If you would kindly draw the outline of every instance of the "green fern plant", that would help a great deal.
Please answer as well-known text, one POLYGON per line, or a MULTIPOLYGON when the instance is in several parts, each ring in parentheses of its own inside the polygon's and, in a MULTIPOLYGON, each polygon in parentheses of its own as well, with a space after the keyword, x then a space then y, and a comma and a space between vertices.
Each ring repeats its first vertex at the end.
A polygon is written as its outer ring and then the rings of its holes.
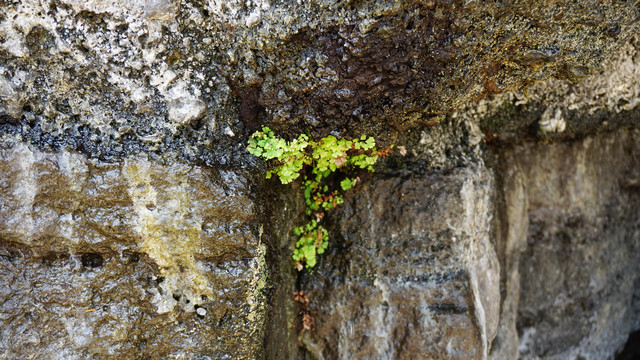
POLYGON ((247 149, 250 154, 272 161, 273 165, 267 172, 267 178, 277 175, 282 184, 288 184, 302 176, 302 188, 307 206, 305 212, 310 218, 308 223, 293 230, 298 239, 294 252, 293 259, 298 270, 314 267, 317 262, 317 255, 324 253, 328 245, 328 232, 320 223, 324 217, 324 212, 344 203, 343 193, 356 185, 360 178, 345 176, 357 170, 373 171, 373 166, 379 157, 388 155, 390 148, 378 152, 374 139, 365 135, 353 140, 339 139, 331 135, 315 141, 303 133, 290 142, 276 136, 270 128, 263 126, 262 130, 254 133, 248 141, 247 149), (339 188, 327 179, 336 172, 341 172, 343 176, 339 183, 339 188))

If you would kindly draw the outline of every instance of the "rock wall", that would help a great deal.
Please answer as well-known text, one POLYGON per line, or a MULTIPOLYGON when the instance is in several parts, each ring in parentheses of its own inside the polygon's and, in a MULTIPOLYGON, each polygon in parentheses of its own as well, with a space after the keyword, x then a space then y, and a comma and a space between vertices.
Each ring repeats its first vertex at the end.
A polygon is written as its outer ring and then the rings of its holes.
POLYGON ((69 148, 107 159, 118 159, 135 152, 174 152, 191 161, 198 160, 213 165, 241 165, 247 158, 236 154, 244 143, 238 137, 252 133, 263 121, 292 136, 308 130, 317 136, 330 133, 357 136, 366 130, 388 140, 389 132, 437 122, 470 100, 532 84, 552 76, 576 81, 590 73, 631 34, 637 33, 640 11, 633 1, 490 1, 302 1, 187 1, 167 0, 127 1, 27 0, 2 2, 0 14, 0 101, 4 122, 16 125, 9 130, 44 148, 69 148))
POLYGON ((323 358, 590 359, 611 358, 624 347, 628 334, 640 329, 638 188, 640 181, 638 138, 640 66, 637 1, 366 1, 148 0, 144 1, 0 0, 0 308, 0 358, 123 358, 270 359, 323 358), (382 146, 394 145, 393 152, 347 196, 345 204, 324 219, 333 241, 314 272, 297 273, 289 260, 295 240, 290 230, 303 222, 303 203, 297 190, 262 178, 267 166, 245 151, 246 138, 265 123, 284 136, 374 136, 382 146), (314 330, 300 333, 300 314, 314 314, 314 330), (309 309, 302 309, 291 294, 302 289, 310 296, 309 309))
POLYGON ((639 299, 640 229, 638 180, 640 176, 640 151, 636 140, 639 133, 637 129, 618 131, 569 143, 519 145, 500 155, 498 162, 503 181, 501 197, 504 201, 497 238, 504 268, 501 328, 493 350, 495 359, 514 358, 517 353, 524 359, 592 359, 610 358, 625 345, 628 335, 640 327, 639 299))
POLYGON ((640 300, 639 291, 640 237, 639 198, 640 156, 637 140, 638 130, 623 129, 570 142, 518 144, 513 146, 463 152, 450 145, 468 142, 476 131, 472 127, 460 133, 455 142, 448 126, 464 129, 466 124, 453 122, 398 141, 415 154, 404 154, 405 163, 418 170, 417 159, 430 163, 430 171, 406 174, 393 166, 400 160, 390 158, 389 167, 350 201, 345 209, 330 219, 338 238, 320 270, 308 276, 311 302, 318 312, 316 332, 301 337, 306 349, 315 358, 392 358, 586 359, 612 358, 624 348, 629 335, 640 328, 640 300), (441 170, 433 170, 443 151, 449 155, 441 170), (486 157, 487 167, 479 156, 486 157))
POLYGON ((305 338, 305 347, 315 358, 334 359, 368 358, 387 359, 412 359, 419 353, 422 358, 485 359, 498 322, 499 286, 499 264, 489 238, 489 228, 492 205, 491 196, 493 188, 491 173, 483 166, 458 170, 446 175, 436 174, 401 179, 397 177, 378 177, 347 205, 337 218, 339 239, 332 242, 334 249, 321 268, 313 274, 307 287, 311 289, 312 307, 318 310, 318 323, 316 331, 305 338))
POLYGON ((246 175, 241 172, 212 170, 196 166, 173 163, 165 166, 160 159, 129 157, 121 163, 106 163, 71 152, 42 152, 21 143, 6 140, 0 146, 0 195, 0 236, 2 249, 0 254, 2 326, 0 358, 48 358, 55 354, 63 359, 95 357, 142 358, 188 357, 249 358, 262 353, 264 310, 263 290, 266 285, 265 249, 254 202, 250 199, 246 175))

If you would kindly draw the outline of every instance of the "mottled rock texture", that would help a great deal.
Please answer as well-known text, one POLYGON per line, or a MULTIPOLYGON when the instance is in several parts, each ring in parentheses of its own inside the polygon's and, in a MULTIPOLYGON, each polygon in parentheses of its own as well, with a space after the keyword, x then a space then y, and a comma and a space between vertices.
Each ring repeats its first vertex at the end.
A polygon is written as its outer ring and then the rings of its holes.
POLYGON ((101 357, 134 358, 190 357, 195 358, 250 358, 260 354, 264 320, 265 254, 254 202, 249 199, 245 173, 219 171, 183 164, 162 165, 159 159, 130 157, 120 164, 110 164, 68 152, 44 153, 20 143, 5 141, 0 146, 0 205, 0 236, 2 249, 0 255, 0 304, 2 308, 0 354, 4 358, 49 358, 54 353, 65 359, 101 357))
POLYGON ((496 344, 496 358, 513 357, 514 331, 518 332, 520 357, 524 359, 607 359, 624 346, 628 334, 640 327, 640 164, 640 147, 637 142, 639 130, 620 130, 613 133, 572 142, 547 145, 529 144, 516 147, 500 158, 504 182, 503 190, 505 205, 501 232, 497 238, 504 254, 505 270, 505 296, 503 307, 504 330, 496 344))
POLYGON ((160 152, 174 151, 191 160, 203 160, 210 164, 240 164, 241 135, 252 133, 262 121, 293 136, 307 129, 314 134, 358 135, 365 130, 379 134, 434 122, 471 99, 531 84, 551 76, 576 80, 590 74, 628 35, 637 32, 638 5, 633 1, 416 1, 218 1, 189 1, 151 0, 135 2, 111 1, 44 0, 40 1, 2 1, 0 15, 0 104, 5 122, 16 123, 12 130, 43 147, 70 148, 112 160, 137 151, 160 152))
POLYGON ((0 356, 8 358, 187 358, 279 359, 314 358, 600 359, 613 357, 624 346, 628 333, 639 330, 638 229, 638 146, 640 63, 637 41, 639 1, 417 1, 109 0, 0 0, 0 322, 0 356), (394 144, 393 152, 347 196, 345 205, 323 219, 334 241, 315 272, 296 273, 289 259, 295 239, 290 230, 305 221, 299 190, 262 179, 266 165, 244 151, 247 136, 266 123, 283 136, 372 135, 384 146, 394 144), (310 295, 310 310, 293 303, 292 292, 303 289, 310 295), (314 314, 314 330, 300 333, 300 313, 314 314))
POLYGON ((605 134, 622 127, 636 127, 640 121, 640 66, 639 36, 635 35, 612 54, 592 76, 586 77, 579 82, 552 79, 532 85, 524 91, 509 92, 484 99, 477 103, 473 102, 457 111, 455 117, 479 124, 488 142, 498 146, 529 141, 568 140, 579 139, 591 134, 605 134))
POLYGON ((491 174, 483 166, 455 171, 447 175, 439 174, 423 175, 405 179, 398 177, 377 177, 335 217, 338 239, 332 242, 333 250, 322 268, 312 275, 307 286, 311 289, 312 307, 318 310, 317 330, 305 338, 305 346, 316 358, 333 359, 372 358, 381 359, 413 359, 419 354, 425 358, 484 359, 497 328, 500 295, 498 286, 499 272, 498 261, 490 241, 489 234, 493 187, 491 174))

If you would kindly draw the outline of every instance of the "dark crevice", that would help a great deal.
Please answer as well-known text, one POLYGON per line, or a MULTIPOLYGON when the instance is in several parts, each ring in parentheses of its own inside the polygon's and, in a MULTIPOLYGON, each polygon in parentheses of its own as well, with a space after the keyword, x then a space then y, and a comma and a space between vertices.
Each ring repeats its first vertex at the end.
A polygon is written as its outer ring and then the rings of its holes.
POLYGON ((629 335, 627 342, 621 352, 616 356, 615 360, 635 360, 640 359, 640 330, 637 330, 629 335))

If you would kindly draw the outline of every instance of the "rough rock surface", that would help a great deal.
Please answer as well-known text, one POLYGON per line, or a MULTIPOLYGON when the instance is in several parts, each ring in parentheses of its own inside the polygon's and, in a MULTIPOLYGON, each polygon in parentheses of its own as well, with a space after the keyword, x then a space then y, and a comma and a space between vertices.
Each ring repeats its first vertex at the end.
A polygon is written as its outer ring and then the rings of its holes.
POLYGON ((381 130, 396 130, 434 122, 469 99, 512 89, 554 76, 576 80, 592 72, 623 39, 636 32, 640 11, 633 1, 602 2, 597 0, 579 1, 360 1, 192 1, 148 0, 144 2, 59 0, 51 1, 0 2, 0 113, 26 141, 50 148, 70 148, 111 160, 140 151, 165 153, 172 150, 191 160, 197 159, 212 164, 241 164, 235 151, 244 145, 240 135, 248 135, 264 120, 293 136, 309 128, 313 134, 358 134, 366 129, 382 136, 381 130))
POLYGON ((204 358, 253 358, 262 352, 264 310, 263 289, 266 285, 265 252, 253 202, 249 199, 245 173, 229 171, 215 171, 185 164, 162 165, 160 159, 131 157, 118 164, 109 164, 69 152, 40 152, 20 143, 5 140, 0 147, 0 219, 1 325, 0 358, 46 358, 56 353, 63 359, 94 357, 142 358, 175 357, 204 358))
POLYGON ((634 141, 640 121, 638 18, 638 1, 315 0, 311 1, 211 0, 86 1, 82 0, 0 0, 0 322, 0 357, 37 359, 53 353, 62 358, 414 358, 608 358, 621 350, 628 334, 638 330, 638 148, 634 141), (262 180, 264 165, 244 151, 246 137, 265 122, 283 135, 372 135, 395 150, 361 186, 350 193, 344 207, 326 218, 334 241, 314 274, 296 274, 290 262, 293 226, 300 225, 303 210, 297 190, 262 180), (310 295, 316 319, 315 331, 299 334, 299 310, 290 293, 303 287, 310 295))
POLYGON ((484 359, 497 329, 499 306, 499 265, 489 237, 493 185, 491 173, 484 167, 458 169, 448 175, 434 174, 429 176, 377 178, 346 206, 336 218, 339 239, 332 241, 333 250, 324 263, 309 279, 311 304, 318 312, 315 332, 305 338, 305 347, 315 358, 332 359, 412 359, 419 355, 424 358, 484 359))
POLYGON ((457 110, 456 116, 461 121, 478 123, 489 143, 500 145, 513 144, 527 141, 579 139, 591 134, 605 134, 622 127, 636 127, 640 121, 640 69, 640 37, 635 35, 612 54, 594 74, 576 83, 559 79, 552 79, 532 85, 524 91, 509 92, 471 103, 457 110))
POLYGON ((619 130, 613 133, 570 143, 561 143, 548 145, 528 144, 516 147, 500 158, 504 181, 505 213, 502 245, 505 264, 506 296, 503 303, 504 331, 496 345, 496 359, 514 358, 513 339, 519 338, 519 356, 524 359, 599 359, 610 358, 625 345, 629 333, 640 328, 640 150, 637 139, 640 134, 639 130, 619 130))

